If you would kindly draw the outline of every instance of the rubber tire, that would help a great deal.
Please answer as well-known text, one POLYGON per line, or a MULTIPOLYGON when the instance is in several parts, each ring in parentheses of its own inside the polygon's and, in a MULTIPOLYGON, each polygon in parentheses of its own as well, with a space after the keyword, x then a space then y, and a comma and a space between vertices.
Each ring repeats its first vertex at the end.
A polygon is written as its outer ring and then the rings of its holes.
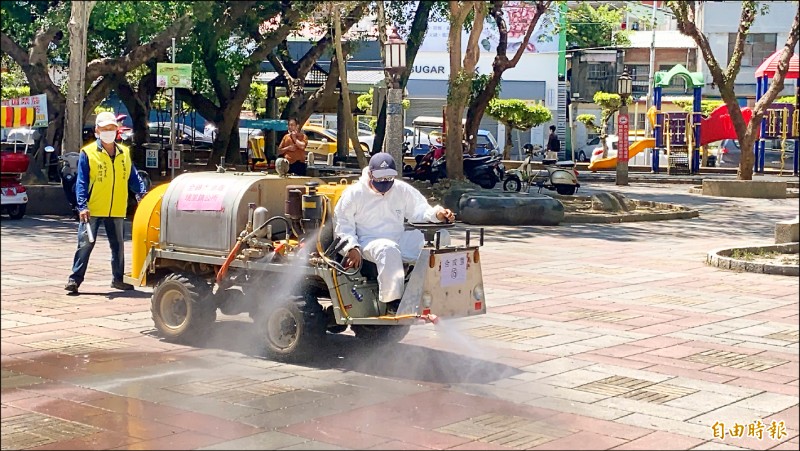
POLYGON ((572 185, 556 185, 555 188, 556 192, 560 195, 573 195, 576 191, 576 186, 572 185))
POLYGON ((587 162, 588 160, 584 151, 579 151, 577 158, 578 161, 583 162, 587 162))
POLYGON ((326 323, 323 309, 316 310, 308 305, 304 299, 299 300, 292 300, 281 304, 269 306, 259 317, 259 323, 262 328, 266 353, 271 359, 282 362, 296 362, 308 359, 314 351, 318 351, 326 332, 326 323), (285 314, 289 313, 297 330, 297 335, 294 341, 287 347, 283 347, 272 341, 268 329, 271 317, 276 314, 285 314))
POLYGON ((521 180, 515 177, 511 177, 506 179, 503 183, 503 191, 510 191, 519 192, 521 189, 521 184, 522 186, 521 180))
POLYGON ((154 324, 160 335, 167 341, 179 343, 198 343, 202 337, 206 337, 216 318, 216 307, 211 289, 207 282, 194 274, 180 272, 167 274, 154 288, 151 300, 151 311, 154 324), (169 327, 162 316, 161 308, 164 296, 175 290, 179 291, 183 296, 186 308, 186 317, 183 323, 177 327, 169 327))
POLYGON ((362 339, 374 344, 381 345, 398 343, 407 335, 410 330, 410 325, 388 325, 384 326, 366 325, 351 325, 351 328, 358 339, 362 339))
POLYGON ((26 204, 19 204, 8 207, 8 212, 10 219, 18 220, 23 218, 25 214, 26 210, 26 204))
POLYGON ((485 189, 492 189, 496 186, 497 182, 497 181, 493 179, 492 181, 483 181, 483 183, 478 185, 485 189))

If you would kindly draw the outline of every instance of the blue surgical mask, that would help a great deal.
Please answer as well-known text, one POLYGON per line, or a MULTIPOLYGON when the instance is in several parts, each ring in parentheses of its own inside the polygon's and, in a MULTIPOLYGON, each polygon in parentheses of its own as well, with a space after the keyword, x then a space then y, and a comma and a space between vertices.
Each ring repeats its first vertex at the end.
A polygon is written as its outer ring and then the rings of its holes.
POLYGON ((381 193, 385 193, 389 191, 393 185, 394 184, 394 180, 382 182, 374 181, 373 179, 372 184, 372 185, 377 191, 381 193))

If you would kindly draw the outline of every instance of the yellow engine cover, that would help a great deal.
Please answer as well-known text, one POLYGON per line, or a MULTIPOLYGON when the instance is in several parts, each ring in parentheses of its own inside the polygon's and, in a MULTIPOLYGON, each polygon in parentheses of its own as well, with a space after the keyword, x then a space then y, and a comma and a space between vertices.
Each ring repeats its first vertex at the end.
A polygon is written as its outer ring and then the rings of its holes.
POLYGON ((317 190, 318 193, 327 196, 331 201, 331 208, 335 208, 335 207, 341 196, 343 192, 350 184, 344 179, 338 183, 334 182, 331 182, 327 184, 320 184, 317 190))
POLYGON ((131 275, 133 279, 141 279, 142 285, 146 284, 146 275, 141 273, 146 269, 143 268, 147 254, 153 246, 159 242, 161 206, 163 196, 166 191, 169 184, 165 183, 157 186, 147 193, 137 207, 132 224, 132 236, 131 275))

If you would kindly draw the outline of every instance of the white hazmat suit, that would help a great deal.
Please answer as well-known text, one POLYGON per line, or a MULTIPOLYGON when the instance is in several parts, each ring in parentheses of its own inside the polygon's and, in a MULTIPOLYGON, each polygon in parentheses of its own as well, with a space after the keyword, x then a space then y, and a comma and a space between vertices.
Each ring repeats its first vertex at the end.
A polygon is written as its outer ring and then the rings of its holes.
POLYGON ((379 297, 380 302, 388 303, 401 298, 404 290, 404 262, 416 262, 424 244, 423 234, 419 230, 404 231, 404 219, 413 222, 441 222, 437 217, 438 212, 445 209, 439 205, 431 207, 423 195, 409 184, 400 180, 395 180, 391 188, 384 194, 379 193, 370 186, 370 176, 368 167, 363 170, 359 181, 345 189, 335 208, 334 215, 335 228, 334 234, 348 243, 342 250, 343 255, 356 246, 360 247, 363 258, 375 263, 378 271, 379 297))

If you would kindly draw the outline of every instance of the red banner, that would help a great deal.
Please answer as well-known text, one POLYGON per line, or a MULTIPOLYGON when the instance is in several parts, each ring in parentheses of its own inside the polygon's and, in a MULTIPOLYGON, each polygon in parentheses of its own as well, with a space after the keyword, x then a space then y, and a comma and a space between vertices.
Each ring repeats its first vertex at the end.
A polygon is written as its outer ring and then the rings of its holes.
POLYGON ((617 153, 619 161, 627 161, 629 158, 629 118, 627 114, 618 114, 617 124, 618 146, 617 144, 618 149, 617 153))

